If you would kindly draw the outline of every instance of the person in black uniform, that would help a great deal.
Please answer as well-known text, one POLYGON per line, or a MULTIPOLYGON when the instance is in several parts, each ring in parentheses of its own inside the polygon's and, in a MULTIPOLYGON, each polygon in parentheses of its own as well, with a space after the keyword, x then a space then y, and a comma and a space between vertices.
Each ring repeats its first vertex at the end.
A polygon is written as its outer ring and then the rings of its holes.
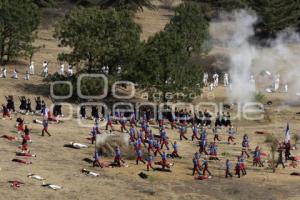
POLYGON ((32 113, 31 102, 31 101, 28 97, 26 104, 26 112, 28 113, 32 113))
POLYGON ((82 105, 80 108, 80 115, 81 119, 84 118, 82 119, 86 119, 86 109, 85 105, 82 105))
POLYGON ((36 105, 35 110, 36 112, 40 112, 42 108, 42 104, 41 99, 39 96, 35 98, 36 105))
POLYGON ((219 112, 217 112, 216 120, 215 123, 215 127, 223 125, 221 123, 221 117, 219 112))
POLYGON ((224 112, 222 112, 221 121, 221 126, 226 126, 226 117, 224 112))
POLYGON ((205 122, 205 126, 210 126, 211 124, 211 115, 206 109, 204 112, 205 122))
POLYGON ((11 111, 15 112, 15 108, 13 96, 9 95, 11 96, 5 96, 5 97, 7 101, 7 105, 6 106, 9 111, 11 111))
POLYGON ((20 104, 19 109, 22 111, 26 111, 27 102, 25 96, 21 96, 20 98, 19 96, 20 104))
POLYGON ((95 107, 94 104, 91 108, 91 116, 96 119, 100 118, 99 117, 98 109, 96 105, 95 107))
POLYGON ((231 117, 229 112, 228 111, 226 117, 226 121, 225 125, 226 127, 231 125, 231 121, 230 117, 231 117))

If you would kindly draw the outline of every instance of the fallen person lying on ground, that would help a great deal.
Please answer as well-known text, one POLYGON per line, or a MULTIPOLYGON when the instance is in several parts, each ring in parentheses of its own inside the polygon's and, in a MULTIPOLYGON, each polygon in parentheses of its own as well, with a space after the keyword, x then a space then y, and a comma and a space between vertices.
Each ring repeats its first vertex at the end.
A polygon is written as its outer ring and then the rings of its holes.
POLYGON ((32 162, 24 160, 18 159, 14 158, 16 159, 12 159, 12 162, 17 162, 23 164, 32 164, 32 162))
POLYGON ((64 147, 67 147, 76 149, 87 148, 88 146, 84 144, 71 142, 69 144, 65 144, 64 147))
POLYGON ((36 157, 36 155, 24 152, 16 152, 16 156, 20 156, 29 157, 36 157))
POLYGON ((36 174, 33 174, 31 173, 26 176, 29 178, 39 180, 46 180, 44 178, 36 174))
POLYGON ((195 176, 195 180, 205 180, 213 178, 211 177, 213 176, 200 175, 196 177, 195 176))
POLYGON ((47 187, 54 190, 62 189, 62 186, 51 184, 50 184, 43 182, 42 186, 45 187, 47 187))
POLYGON ((6 139, 10 141, 14 141, 18 139, 17 137, 13 136, 5 135, 4 135, 0 136, 0 137, 6 139))
POLYGON ((25 183, 15 180, 11 181, 7 181, 12 185, 10 186, 14 189, 16 189, 22 185, 26 184, 25 183))
POLYGON ((88 170, 86 169, 82 169, 81 172, 88 176, 92 176, 97 177, 99 176, 99 174, 88 170))

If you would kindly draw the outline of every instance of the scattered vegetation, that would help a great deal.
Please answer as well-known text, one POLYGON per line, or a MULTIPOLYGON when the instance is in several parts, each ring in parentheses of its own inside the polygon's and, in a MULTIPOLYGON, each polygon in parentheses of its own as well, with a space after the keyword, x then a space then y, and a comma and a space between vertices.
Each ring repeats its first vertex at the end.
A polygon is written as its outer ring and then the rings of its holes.
POLYGON ((270 155, 269 166, 272 170, 274 174, 276 170, 276 161, 277 163, 276 157, 276 153, 278 149, 278 141, 274 134, 269 134, 266 136, 265 143, 267 143, 270 149, 270 155))
POLYGON ((261 92, 257 92, 255 95, 255 100, 258 102, 263 102, 265 98, 265 95, 261 92))

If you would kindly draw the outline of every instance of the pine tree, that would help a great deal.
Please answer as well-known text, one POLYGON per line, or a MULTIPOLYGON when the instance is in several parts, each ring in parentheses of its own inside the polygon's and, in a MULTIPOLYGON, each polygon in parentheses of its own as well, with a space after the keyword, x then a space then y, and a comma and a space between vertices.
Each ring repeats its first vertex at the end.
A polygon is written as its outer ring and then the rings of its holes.
POLYGON ((28 50, 33 50, 32 45, 31 45, 35 38, 34 32, 38 27, 40 20, 39 12, 37 6, 30 0, 0 0, 0 62, 3 63, 9 62, 10 60, 22 55, 26 54, 28 50))
MULTIPOLYGON (((188 63, 192 52, 202 52, 202 45, 209 35, 208 30, 208 23, 202 12, 203 10, 199 5, 192 2, 188 2, 179 6, 175 11, 175 15, 171 18, 170 23, 166 26, 164 30, 156 34, 145 43, 135 63, 130 67, 126 73, 128 80, 137 81, 141 87, 150 88, 160 92, 164 98, 166 93, 183 93, 186 95, 196 91, 195 88, 196 84, 200 82, 200 78, 202 73, 202 68, 188 63)), ((184 97, 179 100, 192 100, 184 97)), ((172 100, 178 100, 176 97, 172 100)), ((160 100, 167 100, 163 98, 160 100)))
POLYGON ((261 34, 274 36, 277 32, 283 30, 288 27, 299 27, 300 23, 300 0, 283 0, 285 1, 279 0, 252 0, 251 4, 252 8, 256 11, 261 18, 261 22, 257 26, 260 30, 261 34))
POLYGON ((103 8, 116 8, 114 9, 120 10, 122 9, 135 11, 139 10, 143 10, 144 7, 149 9, 153 9, 156 7, 152 4, 151 0, 72 0, 74 1, 78 4, 87 6, 92 5, 97 5, 102 7, 103 8))
POLYGON ((59 55, 59 59, 78 65, 83 64, 88 67, 88 71, 97 73, 100 72, 102 67, 107 65, 112 73, 116 71, 118 65, 126 66, 134 54, 135 50, 140 44, 140 39, 141 27, 134 22, 132 13, 124 10, 118 12, 113 9, 102 10, 95 7, 87 8, 80 7, 80 8, 75 9, 64 18, 56 29, 55 37, 59 38, 60 46, 69 47, 73 50, 69 53, 63 53, 59 55))
POLYGON ((277 32, 281 31, 288 27, 300 28, 300 0, 193 0, 204 6, 206 11, 207 16, 212 17, 221 10, 230 11, 237 9, 250 9, 255 11, 260 19, 257 25, 257 35, 264 37, 275 36, 277 32))
POLYGON ((37 6, 42 7, 49 7, 54 6, 57 2, 57 0, 32 0, 34 4, 35 3, 37 6))

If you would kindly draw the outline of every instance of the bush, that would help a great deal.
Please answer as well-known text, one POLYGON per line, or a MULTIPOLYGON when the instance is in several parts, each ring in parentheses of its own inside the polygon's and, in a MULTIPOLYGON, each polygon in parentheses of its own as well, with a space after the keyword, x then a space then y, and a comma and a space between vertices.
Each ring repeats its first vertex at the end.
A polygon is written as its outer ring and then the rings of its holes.
POLYGON ((258 91, 255 95, 255 100, 258 102, 263 102, 264 98, 265 100, 265 95, 263 93, 259 92, 258 91))
POLYGON ((268 144, 270 148, 270 160, 269 162, 270 166, 269 166, 273 171, 274 174, 275 172, 276 167, 275 153, 277 152, 278 148, 278 141, 275 136, 274 134, 270 134, 266 136, 265 142, 268 143, 268 144))
POLYGON ((81 85, 80 89, 82 94, 88 96, 100 96, 98 95, 103 94, 104 84, 104 80, 101 78, 96 78, 86 77, 81 80, 81 85))
POLYGON ((53 91, 54 95, 59 96, 65 96, 69 95, 70 91, 69 85, 65 84, 55 84, 53 88, 53 91))

